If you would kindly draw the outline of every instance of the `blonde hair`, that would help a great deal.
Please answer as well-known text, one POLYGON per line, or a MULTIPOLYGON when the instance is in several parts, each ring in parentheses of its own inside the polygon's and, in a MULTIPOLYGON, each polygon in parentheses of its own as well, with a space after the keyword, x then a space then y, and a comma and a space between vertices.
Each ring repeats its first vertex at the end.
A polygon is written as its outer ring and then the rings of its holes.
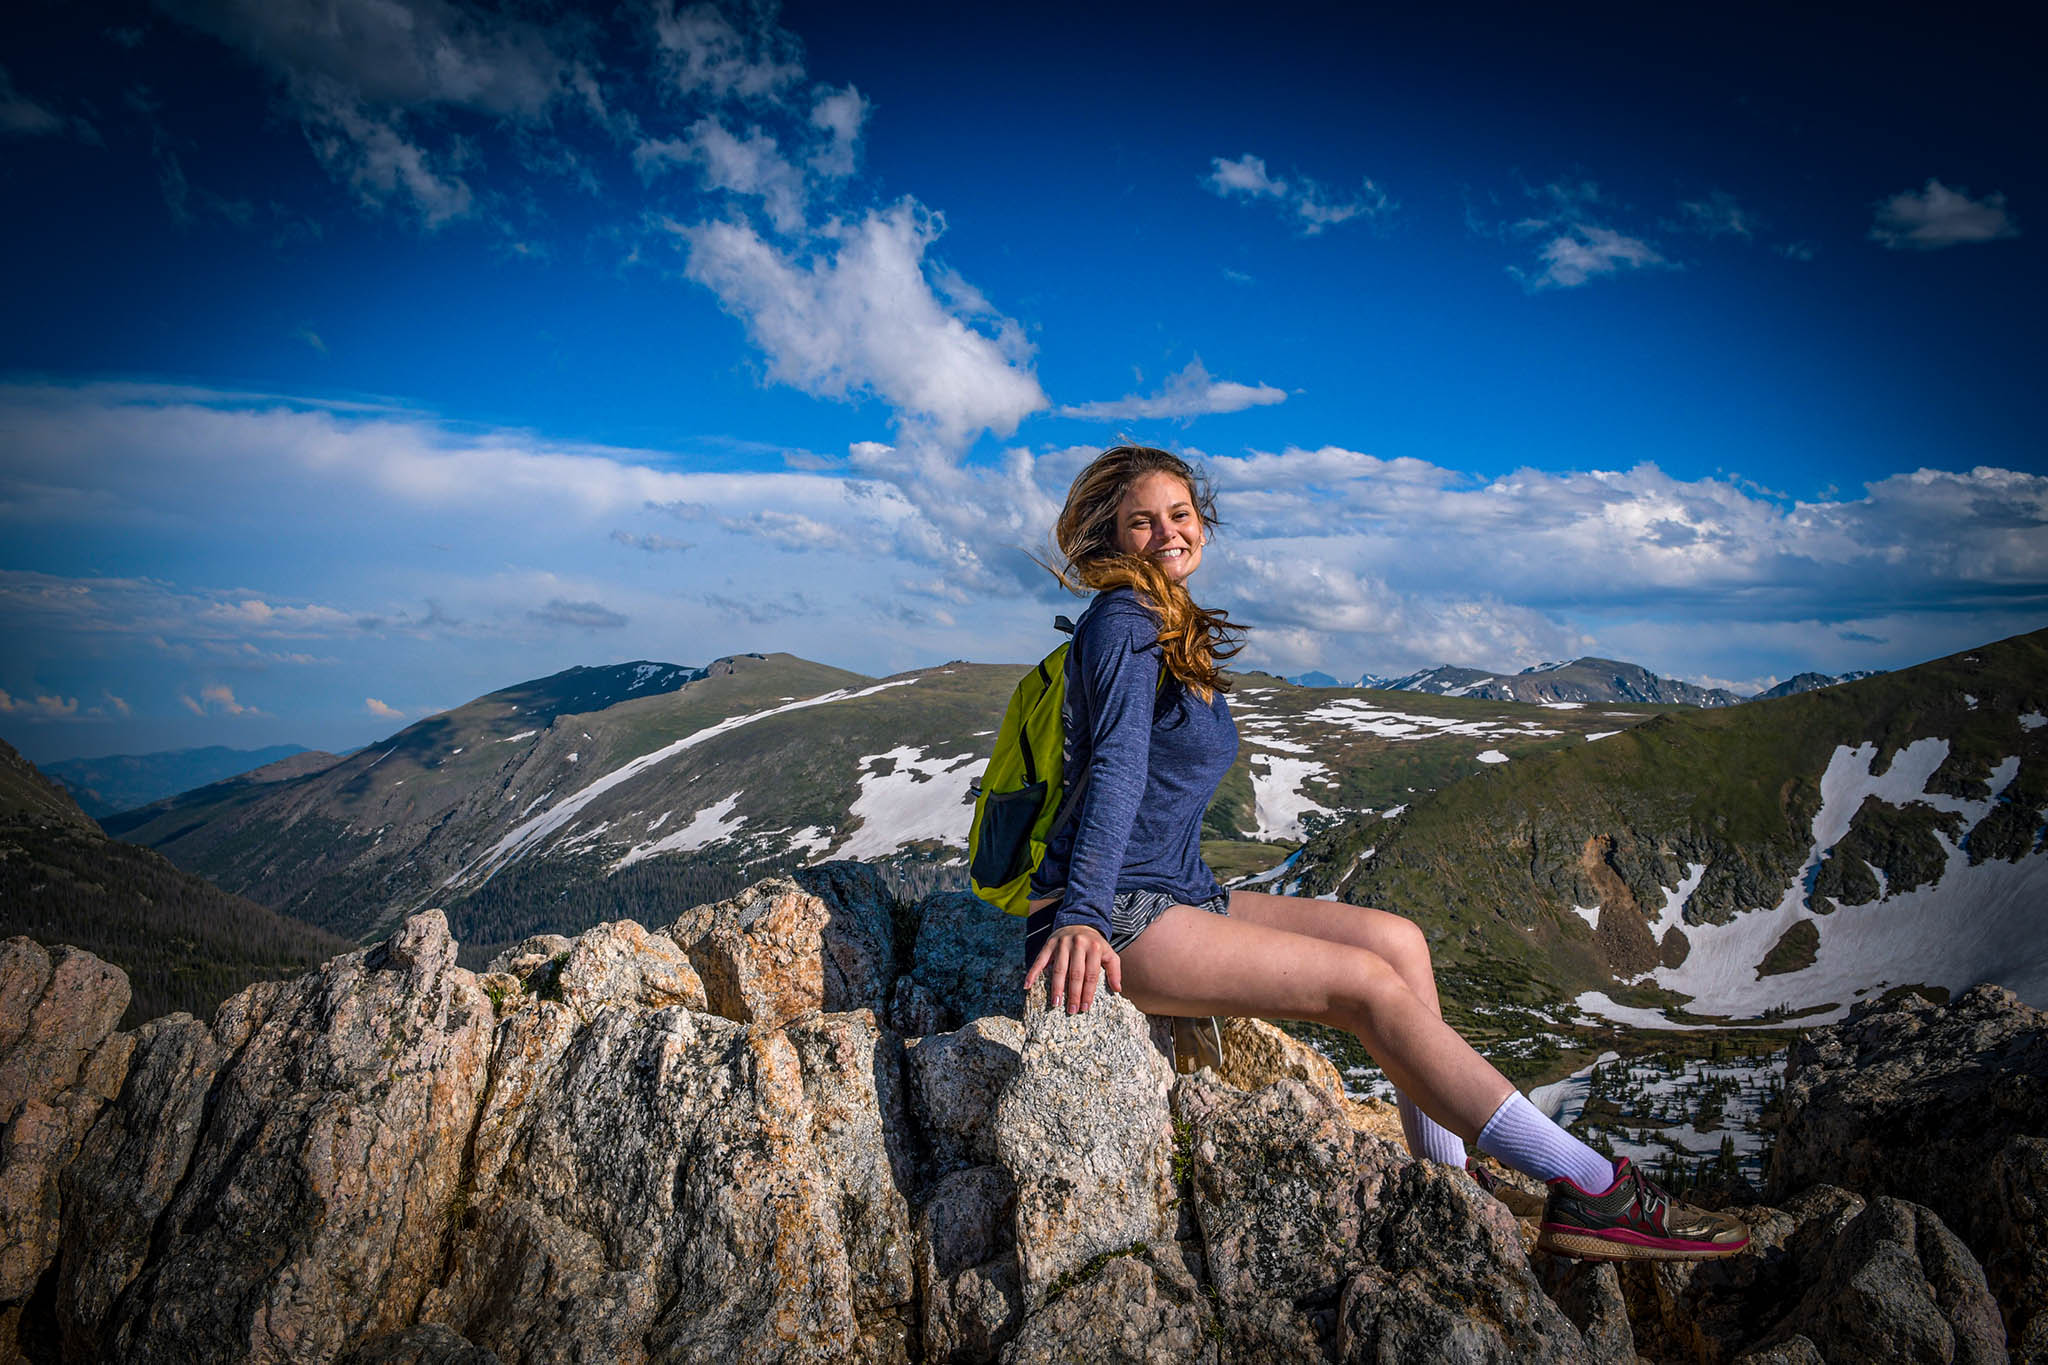
POLYGON ((1184 584, 1170 579, 1155 560, 1118 549, 1117 513, 1125 495, 1138 480, 1152 473, 1165 473, 1183 482, 1200 519, 1204 541, 1220 522, 1215 510, 1213 489, 1200 471, 1170 452, 1152 447, 1121 445, 1104 451, 1075 477, 1054 530, 1062 567, 1047 566, 1071 592, 1102 591, 1121 586, 1132 586, 1144 606, 1158 619, 1161 653, 1165 668, 1205 702, 1230 686, 1219 665, 1240 650, 1245 628, 1230 621, 1224 612, 1207 610, 1194 603, 1184 584))

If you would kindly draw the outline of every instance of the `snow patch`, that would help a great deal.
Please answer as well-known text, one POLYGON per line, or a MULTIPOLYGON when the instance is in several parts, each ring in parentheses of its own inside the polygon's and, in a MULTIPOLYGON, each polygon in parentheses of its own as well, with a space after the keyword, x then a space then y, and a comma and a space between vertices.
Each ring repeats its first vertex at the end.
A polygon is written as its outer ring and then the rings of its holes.
POLYGON ((1569 1127, 1582 1113, 1589 1090, 1588 1079, 1598 1067, 1620 1060, 1619 1052, 1608 1051, 1601 1054, 1591 1063, 1559 1081, 1532 1089, 1528 1093, 1529 1102, 1548 1118, 1564 1127, 1569 1127))
POLYGON ((1587 923, 1591 929, 1597 931, 1600 908, 1597 904, 1590 907, 1585 907, 1574 904, 1571 908, 1573 913, 1577 915, 1587 923))
MULTIPOLYGON (((656 841, 634 847, 608 867, 607 874, 614 873, 645 859, 663 854, 694 851, 735 833, 745 822, 733 814, 741 793, 734 793, 696 813, 689 824, 656 841)), ((568 840, 559 847, 569 847, 568 840)))
POLYGON ((1261 840, 1298 840, 1303 838, 1303 818, 1310 813, 1334 815, 1334 811, 1310 799, 1301 789, 1304 781, 1329 772, 1321 762, 1255 752, 1247 762, 1254 790, 1254 816, 1258 826, 1252 837, 1261 840))
POLYGON ((532 738, 538 734, 538 730, 528 729, 500 739, 494 742, 501 743, 512 742, 532 738))
POLYGON ((1489 749, 1479 753, 1475 757, 1478 762, 1491 765, 1505 763, 1510 761, 1507 755, 1496 749, 1489 749))
POLYGON ((1538 703, 1545 709, 1568 710, 1582 709, 1586 703, 1567 701, 1553 701, 1538 703))
POLYGON ((1380 814, 1382 819, 1393 820, 1405 812, 1408 807, 1403 803, 1389 808, 1380 814))
POLYGON ((575 763, 579 761, 579 752, 571 752, 566 757, 566 762, 575 763))
POLYGON ((491 848, 454 873, 442 885, 446 886, 474 880, 486 880, 507 864, 535 850, 545 838, 568 823, 583 808, 607 792, 675 756, 720 735, 771 716, 845 700, 854 700, 917 681, 914 677, 881 682, 859 690, 836 689, 808 699, 727 718, 625 763, 619 768, 596 779, 551 810, 524 822, 499 839, 491 848))
POLYGON ((1821 780, 1822 807, 1813 820, 1813 843, 1805 863, 1776 907, 1740 912, 1727 924, 1686 926, 1691 949, 1683 965, 1650 973, 1659 985, 1691 997, 1691 1012, 1751 1019, 1774 1007, 1835 1006, 1828 1014, 1800 1017, 1802 1027, 1834 1021, 1861 988, 1927 983, 1958 992, 1980 981, 1997 981, 2037 1007, 2048 1003, 2048 937, 2039 932, 2039 907, 2048 900, 2048 857, 2036 852, 2012 863, 1994 859, 1972 866, 1962 849, 1938 833, 1947 858, 1940 879, 1915 890, 1895 892, 1882 901, 1817 914, 1808 902, 1808 888, 1823 857, 1847 833, 1851 820, 1868 795, 1898 806, 1917 800, 1980 820, 2018 772, 2018 759, 2006 759, 1993 769, 1991 799, 1973 802, 1925 790, 1928 780, 1949 754, 1947 740, 1926 737, 1900 749, 1883 775, 1871 773, 1876 745, 1838 746, 1821 780), (1758 978, 1756 968, 1787 931, 1801 920, 1812 923, 1820 936, 1814 963, 1799 971, 1758 978))
POLYGON ((2030 731, 2039 728, 2048 723, 2048 716, 2034 712, 2021 713, 2018 719, 2023 728, 2030 731))
POLYGON ((1613 736, 1623 731, 1612 731, 1590 732, 1584 735, 1586 741, 1590 742, 1595 741, 1613 736))
POLYGON ((849 810, 850 835, 834 852, 839 858, 868 858, 886 855, 917 840, 937 840, 956 845, 964 839, 969 818, 969 787, 981 757, 973 753, 925 758, 919 747, 903 745, 884 754, 861 759, 859 766, 860 791, 849 810), (886 774, 871 771, 882 760, 894 760, 886 774))

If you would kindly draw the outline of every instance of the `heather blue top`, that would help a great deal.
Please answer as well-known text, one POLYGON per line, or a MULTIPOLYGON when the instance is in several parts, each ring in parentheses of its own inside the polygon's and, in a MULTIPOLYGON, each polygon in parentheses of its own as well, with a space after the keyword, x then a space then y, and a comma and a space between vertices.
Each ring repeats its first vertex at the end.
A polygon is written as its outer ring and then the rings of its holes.
POLYGON ((1169 672, 1162 687, 1156 619, 1126 586, 1098 594, 1080 620, 1067 660, 1064 770, 1069 788, 1088 773, 1077 812, 1054 837, 1031 882, 1034 898, 1065 888, 1055 916, 1055 928, 1086 923, 1111 936, 1110 907, 1115 892, 1140 889, 1166 892, 1189 904, 1222 890, 1200 855, 1200 828, 1207 806, 1236 755, 1239 737, 1221 691, 1206 704, 1169 672))

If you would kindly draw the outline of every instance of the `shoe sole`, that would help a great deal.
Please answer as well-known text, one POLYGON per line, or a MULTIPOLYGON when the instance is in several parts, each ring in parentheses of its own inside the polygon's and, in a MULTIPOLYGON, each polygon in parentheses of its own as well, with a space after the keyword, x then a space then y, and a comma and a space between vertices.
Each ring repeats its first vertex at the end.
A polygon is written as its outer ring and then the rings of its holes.
POLYGON ((1677 1246, 1659 1246, 1607 1238, 1594 1233, 1572 1230, 1553 1230, 1547 1227, 1538 1234, 1537 1250, 1580 1259, 1620 1261, 1639 1260, 1662 1261, 1683 1261, 1716 1259, 1736 1254, 1748 1248, 1749 1239, 1734 1244, 1710 1244, 1694 1243, 1677 1246))

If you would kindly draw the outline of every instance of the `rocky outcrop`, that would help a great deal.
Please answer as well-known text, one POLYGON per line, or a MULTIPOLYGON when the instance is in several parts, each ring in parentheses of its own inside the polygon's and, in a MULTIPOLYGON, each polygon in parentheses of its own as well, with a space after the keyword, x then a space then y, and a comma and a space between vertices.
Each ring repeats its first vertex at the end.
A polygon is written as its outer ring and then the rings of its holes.
MULTIPOLYGON (((577 1361, 1041 1362, 1999 1360, 2006 1330, 1977 1256, 1936 1207, 1827 1185, 1749 1209, 1757 1249, 1723 1262, 1623 1270, 1530 1257, 1528 1225, 1459 1170, 1408 1159, 1389 1114, 1346 1100, 1328 1064, 1270 1025, 1230 1023, 1219 1068, 1176 1077, 1169 1030, 1106 991, 1085 1016, 1047 1010, 1018 991, 1016 926, 941 896, 898 907, 878 884, 844 871, 821 882, 769 881, 654 932, 625 920, 508 949, 481 976, 461 969, 441 915, 416 915, 388 943, 234 996, 209 1023, 174 1015, 120 1034, 121 976, 85 955, 10 943, 0 957, 0 1078, 6 1079, 4 1360, 295 1361, 436 1365, 577 1361), (897 957, 913 926, 933 963, 897 957)), ((2006 1181, 2022 1233, 2041 1206, 2040 1141, 2024 1128, 2032 1053, 2000 999, 1969 997, 1953 1013, 1915 1006, 1889 1025, 1866 1013, 1814 1056, 1883 1058, 1912 1023, 1969 1072, 1961 1026, 2007 1061, 1984 1101, 2016 1116, 1981 1179, 2006 1181)), ((1828 1122, 1819 1060, 1795 1074, 1807 1124, 1828 1122)))
POLYGON ((1822 1181, 1922 1204, 1956 1232, 1978 1260, 2004 1312, 2009 1339, 2020 1358, 2048 1362, 2048 1016, 1996 986, 1978 986, 1945 1006, 1910 996, 1857 1011, 1845 1022, 1800 1040, 1788 1056, 1784 1116, 1772 1161, 1769 1192, 1776 1199, 1822 1181))
POLYGON ((75 1158, 82 1138, 103 1105, 118 1093, 135 1042, 114 1029, 130 1000, 125 975, 88 954, 64 947, 50 953, 25 937, 0 943, 0 1360, 18 1335, 21 1307, 56 1252, 60 1225, 59 1177, 75 1158))

